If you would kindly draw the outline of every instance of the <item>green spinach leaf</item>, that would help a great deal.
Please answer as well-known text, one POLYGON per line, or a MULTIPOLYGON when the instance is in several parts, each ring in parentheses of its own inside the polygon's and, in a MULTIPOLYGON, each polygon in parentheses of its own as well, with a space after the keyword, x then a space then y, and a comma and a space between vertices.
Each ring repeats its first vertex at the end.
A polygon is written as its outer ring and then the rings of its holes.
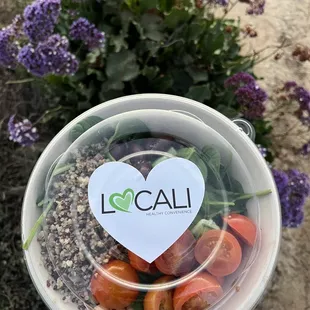
POLYGON ((202 150, 203 158, 205 162, 207 165, 208 166, 218 174, 219 174, 221 161, 221 156, 219 151, 213 147, 211 146, 204 146, 202 150))
POLYGON ((102 118, 101 118, 97 116, 90 116, 79 122, 72 128, 69 135, 70 137, 71 142, 75 141, 76 139, 89 129, 98 123, 102 121, 102 118))
POLYGON ((191 231, 196 239, 198 239, 206 232, 210 230, 219 229, 221 228, 211 219, 207 220, 208 219, 201 219, 191 230, 191 231))
MULTIPOLYGON (((170 158, 171 157, 166 156, 162 156, 156 160, 152 163, 153 168, 154 167, 160 163, 161 162, 170 158)), ((168 150, 168 153, 174 156, 176 156, 177 155, 177 151, 172 147, 168 150)))
POLYGON ((191 161, 195 164, 197 165, 197 166, 200 170, 205 180, 206 178, 207 180, 208 171, 207 167, 203 159, 202 158, 198 153, 194 147, 189 147, 191 148, 185 148, 181 149, 177 152, 177 156, 182 158, 187 159, 191 161))
POLYGON ((149 128, 145 125, 145 123, 138 119, 129 119, 127 120, 121 121, 117 123, 114 134, 109 140, 109 145, 112 143, 117 142, 121 140, 127 140, 136 139, 141 136, 143 137, 146 134, 150 132, 149 128))

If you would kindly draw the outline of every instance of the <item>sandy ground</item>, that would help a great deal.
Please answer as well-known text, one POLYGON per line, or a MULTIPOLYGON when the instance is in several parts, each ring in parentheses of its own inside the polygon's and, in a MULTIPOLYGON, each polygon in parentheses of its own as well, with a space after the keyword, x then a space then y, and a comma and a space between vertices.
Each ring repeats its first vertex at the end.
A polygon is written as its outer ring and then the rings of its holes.
MULTIPOLYGON (((309 269, 310 249, 310 200, 306 208, 306 219, 303 226, 298 229, 283 229, 282 246, 278 264, 270 289, 262 302, 258 307, 259 310, 285 310, 289 309, 304 310, 310 310, 310 273, 309 269)), ((310 21, 310 0, 304 0, 295 1, 289 0, 267 0, 266 13, 262 16, 256 18, 244 16, 242 7, 238 6, 229 14, 233 16, 241 16, 243 24, 251 23, 259 33, 257 38, 247 40, 246 52, 262 49, 269 46, 281 45, 285 38, 287 43, 299 43, 310 46, 310 35, 309 31, 310 21)), ((255 69, 256 74, 265 79, 260 83, 270 94, 272 89, 284 81, 293 80, 310 89, 310 63, 301 63, 293 59, 291 55, 293 47, 289 47, 284 50, 282 58, 276 62, 272 57, 258 64, 255 69)), ((278 153, 275 166, 282 169, 295 168, 302 170, 310 174, 310 158, 304 159, 295 156, 292 147, 300 147, 309 136, 300 126, 296 126, 291 135, 276 139, 273 148, 278 153)), ((289 111, 285 111, 284 116, 274 120, 274 135, 283 134, 294 120, 289 111)), ((271 48, 265 51, 261 56, 266 56, 275 50, 271 48)))
MULTIPOLYGON (((310 200, 306 209, 306 219, 304 224, 300 229, 283 230, 282 246, 278 265, 270 289, 262 302, 258 307, 259 310, 286 310, 290 309, 303 310, 310 310, 310 273, 309 269, 310 247, 310 200)), ((259 50, 269 46, 280 45, 284 38, 289 43, 301 43, 310 46, 310 33, 308 29, 310 25, 310 0, 267 0, 266 15, 257 18, 245 17, 244 12, 245 7, 239 5, 229 14, 235 17, 241 15, 243 24, 250 23, 255 27, 259 34, 257 38, 247 40, 244 52, 250 52, 254 49, 259 50)), ((282 59, 275 61, 272 57, 256 66, 256 74, 264 79, 261 83, 269 92, 282 81, 295 80, 310 89, 310 81, 309 77, 310 63, 300 63, 292 58, 292 46, 285 49, 282 59)), ((294 131, 294 135, 275 140, 273 148, 278 153, 275 166, 282 169, 293 168, 298 168, 310 174, 310 160, 297 158, 291 148, 302 145, 306 137, 303 129, 297 126, 294 131)), ((285 127, 293 122, 289 111, 285 111, 285 116, 274 120, 275 135, 285 132, 285 127)), ((0 26, 11 13, 0 10, 0 26)), ((13 0, 0 0, 2 8, 8 5, 12 5, 13 0)), ((261 56, 265 56, 275 49, 267 49, 261 56)))

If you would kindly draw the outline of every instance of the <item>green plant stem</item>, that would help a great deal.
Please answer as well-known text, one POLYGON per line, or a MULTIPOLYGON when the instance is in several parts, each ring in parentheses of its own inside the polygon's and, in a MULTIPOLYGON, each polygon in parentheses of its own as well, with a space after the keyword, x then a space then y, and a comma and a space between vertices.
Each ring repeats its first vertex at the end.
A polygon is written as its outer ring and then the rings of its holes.
POLYGON ((32 228, 29 235, 27 239, 23 245, 23 249, 26 250, 28 250, 29 247, 40 226, 41 226, 43 221, 45 218, 47 214, 50 210, 54 203, 54 200, 50 201, 47 207, 36 222, 32 228))
POLYGON ((231 12, 234 7, 238 4, 239 0, 232 2, 230 8, 225 12, 221 18, 222 22, 224 20, 227 15, 231 12))
POLYGON ((42 208, 44 205, 45 200, 44 199, 40 201, 37 205, 37 207, 42 208))
POLYGON ((68 165, 55 169, 52 174, 53 177, 62 173, 69 170, 70 168, 74 166, 74 164, 68 164, 68 165))
POLYGON ((256 196, 256 197, 260 197, 265 196, 273 192, 272 191, 271 189, 267 189, 269 190, 260 191, 253 194, 245 194, 237 198, 236 200, 241 200, 248 199, 252 198, 256 196))
MULTIPOLYGON (((285 44, 286 40, 284 40, 282 44, 274 51, 269 54, 265 57, 262 58, 257 61, 256 61, 255 65, 256 65, 268 59, 279 52, 282 49, 291 45, 285 46, 285 44)), ((255 53, 254 56, 257 56, 255 53)))
POLYGON ((231 206, 235 206, 235 203, 233 202, 226 202, 222 201, 224 202, 218 201, 208 201, 208 204, 211 205, 224 205, 231 206))
POLYGON ((33 125, 37 125, 39 123, 48 115, 52 113, 58 112, 62 110, 72 110, 68 107, 65 107, 60 105, 55 108, 47 111, 42 114, 44 115, 41 115, 37 121, 33 123, 33 125))
POLYGON ((33 78, 25 78, 27 79, 17 80, 10 80, 5 83, 5 85, 20 84, 22 84, 32 82, 36 79, 33 78))

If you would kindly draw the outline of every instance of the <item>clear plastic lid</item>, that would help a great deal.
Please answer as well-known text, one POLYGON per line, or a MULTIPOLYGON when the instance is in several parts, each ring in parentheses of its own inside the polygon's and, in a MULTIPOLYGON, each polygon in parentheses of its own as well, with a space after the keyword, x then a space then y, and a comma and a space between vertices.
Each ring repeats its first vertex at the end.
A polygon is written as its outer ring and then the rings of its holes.
POLYGON ((46 247, 55 272, 59 275, 67 288, 89 309, 119 309, 205 309, 236 290, 236 285, 242 285, 242 277, 253 263, 260 244, 259 225, 259 203, 253 191, 250 173, 231 144, 205 123, 176 111, 150 110, 140 110, 124 113, 104 120, 94 119, 82 121, 69 137, 75 139, 67 150, 53 166, 46 188, 45 207, 47 214, 44 225, 46 247))

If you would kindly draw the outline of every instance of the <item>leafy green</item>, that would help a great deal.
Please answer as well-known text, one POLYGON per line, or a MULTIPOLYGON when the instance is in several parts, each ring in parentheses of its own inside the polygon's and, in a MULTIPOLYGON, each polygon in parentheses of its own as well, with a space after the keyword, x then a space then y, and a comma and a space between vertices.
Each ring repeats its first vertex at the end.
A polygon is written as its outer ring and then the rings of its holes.
MULTIPOLYGON (((74 40, 70 41, 70 51, 78 58, 80 63, 78 72, 72 76, 57 76, 52 74, 41 79, 35 78, 36 85, 40 85, 50 105, 41 112, 49 111, 41 121, 52 122, 56 132, 80 113, 102 102, 123 96, 140 93, 164 93, 191 98, 216 109, 230 118, 240 114, 240 106, 235 97, 234 92, 225 88, 224 83, 229 76, 242 71, 253 73, 253 67, 258 57, 253 56, 243 56, 240 51, 242 43, 240 22, 237 20, 219 17, 214 11, 211 4, 202 9, 196 8, 195 1, 185 0, 180 1, 170 0, 106 0, 99 3, 95 0, 77 4, 72 1, 64 1, 61 16, 55 32, 68 36, 69 29, 74 19, 67 10, 76 10, 79 15, 85 17, 106 35, 105 47, 89 51, 86 46, 74 40)), ((269 134, 272 129, 269 121, 263 120, 252 120, 257 136, 257 143, 267 147, 271 144, 269 134)), ((273 160, 270 153, 267 160, 273 160)), ((26 79, 32 77, 27 74, 26 79)))
POLYGON ((177 153, 177 156, 182 158, 187 159, 193 162, 200 170, 205 180, 206 178, 207 180, 208 171, 206 165, 204 161, 198 153, 196 149, 193 147, 189 147, 191 148, 184 148, 180 149, 177 153))
POLYGON ((171 12, 167 15, 165 19, 165 23, 169 28, 174 29, 180 24, 188 21, 190 17, 190 13, 189 12, 185 10, 181 10, 175 7, 174 7, 171 12))
POLYGON ((165 39, 165 36, 163 31, 163 19, 159 16, 152 14, 144 14, 141 19, 141 25, 144 30, 144 33, 145 37, 151 40, 159 42, 165 39))
POLYGON ((131 309, 136 310, 143 310, 144 308, 143 303, 143 299, 140 299, 139 296, 138 297, 130 306, 131 309))
MULTIPOLYGON (((161 162, 167 159, 169 159, 169 157, 167 156, 162 156, 160 157, 152 163, 153 168, 154 167, 160 163, 161 162)), ((167 154, 168 153, 172 155, 177 156, 177 151, 172 147, 168 150, 167 154)))
POLYGON ((170 12, 174 4, 174 0, 158 0, 158 2, 160 10, 164 11, 165 12, 170 12))
POLYGON ((53 171, 52 176, 53 177, 63 173, 67 171, 72 167, 75 165, 73 164, 67 164, 65 165, 58 165, 56 169, 53 171))
POLYGON ((219 174, 220 167, 221 161, 221 156, 219 151, 215 148, 211 146, 205 146, 204 148, 203 146, 202 152, 204 160, 210 169, 213 170, 218 174, 219 174))
POLYGON ((126 139, 126 140, 131 139, 138 139, 136 138, 143 136, 151 131, 149 129, 145 124, 145 123, 138 119, 125 119, 127 120, 119 121, 115 127, 115 131, 112 137, 109 139, 108 146, 115 142, 126 139))
POLYGON ((90 116, 79 122, 72 128, 69 135, 70 135, 70 141, 72 142, 74 141, 85 132, 92 127, 98 123, 102 121, 102 118, 95 116, 90 116))
POLYGON ((107 59, 106 70, 107 77, 115 81, 129 81, 133 79, 138 76, 140 71, 137 62, 136 55, 132 52, 127 50, 123 50, 117 53, 110 54, 107 59))
POLYGON ((51 209, 54 203, 54 201, 50 201, 46 208, 39 218, 36 222, 34 226, 32 228, 28 237, 23 245, 23 249, 27 251, 29 247, 38 230, 42 224, 46 216, 51 209))
POLYGON ((191 86, 189 90, 185 95, 186 97, 203 103, 207 100, 211 98, 211 92, 209 83, 204 85, 195 86, 191 86))
POLYGON ((191 230, 191 231, 196 239, 198 239, 206 232, 210 230, 219 229, 220 229, 218 225, 211 219, 201 219, 191 230))
POLYGON ((197 68, 193 66, 190 66, 186 68, 187 73, 190 75, 193 80, 195 84, 202 82, 207 82, 208 80, 208 74, 207 70, 197 68))
POLYGON ((231 192, 223 190, 219 190, 212 188, 208 187, 206 192, 202 206, 199 212, 199 216, 204 218, 211 219, 218 215, 222 215, 227 212, 242 213, 246 213, 246 201, 254 197, 261 197, 270 194, 272 190, 267 190, 261 191, 254 193, 247 193, 247 194, 235 192, 231 192))

